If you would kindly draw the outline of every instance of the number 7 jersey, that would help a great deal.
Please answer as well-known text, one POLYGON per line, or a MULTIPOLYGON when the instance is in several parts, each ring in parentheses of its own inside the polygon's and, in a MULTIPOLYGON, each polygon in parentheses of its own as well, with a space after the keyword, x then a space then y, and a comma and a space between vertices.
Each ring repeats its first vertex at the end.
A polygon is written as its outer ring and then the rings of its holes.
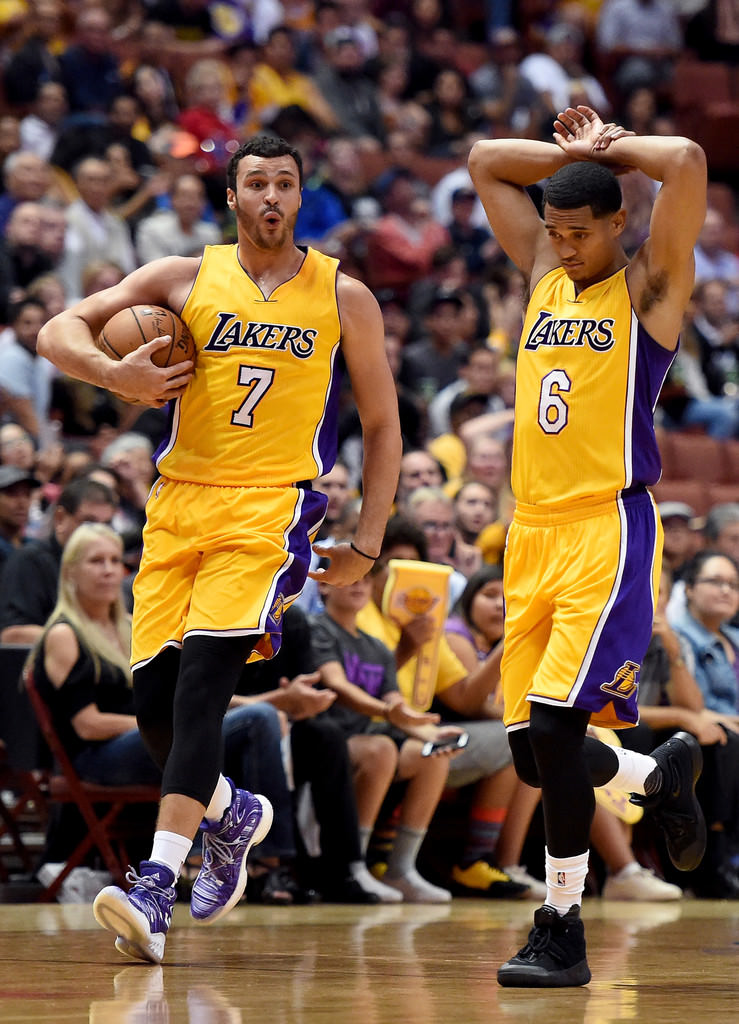
POLYGON ((587 497, 614 498, 619 491, 638 484, 652 485, 660 478, 661 464, 654 431, 653 416, 659 392, 674 355, 656 342, 640 324, 631 303, 626 280, 626 268, 576 294, 574 285, 561 267, 546 274, 535 287, 527 311, 517 357, 512 479, 512 487, 517 501, 525 504, 564 507, 587 497))
POLYGON ((160 473, 172 479, 223 486, 280 486, 311 479, 328 471, 335 460, 339 375, 335 366, 341 331, 336 291, 338 261, 309 248, 297 274, 277 287, 267 299, 239 263, 237 245, 205 246, 202 263, 181 314, 191 331, 197 347, 194 377, 183 396, 175 402, 170 435, 156 460, 160 473))

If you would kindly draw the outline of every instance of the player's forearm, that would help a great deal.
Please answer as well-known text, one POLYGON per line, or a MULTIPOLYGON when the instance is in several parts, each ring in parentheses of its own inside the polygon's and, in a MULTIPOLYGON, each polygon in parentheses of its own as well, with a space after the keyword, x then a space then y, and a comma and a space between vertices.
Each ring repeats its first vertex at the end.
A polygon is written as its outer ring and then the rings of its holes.
POLYGON ((525 188, 553 174, 560 168, 571 161, 567 155, 554 143, 523 139, 480 140, 473 146, 469 159, 469 171, 476 185, 483 185, 488 181, 499 181, 525 188))
POLYGON ((66 375, 107 389, 112 382, 112 370, 115 364, 96 348, 91 331, 85 320, 69 311, 64 311, 53 318, 44 325, 39 332, 37 342, 37 353, 51 362, 66 375))
POLYGON ((390 514, 397 487, 402 444, 399 426, 395 420, 382 426, 363 430, 362 504, 353 541, 362 551, 374 556, 378 554, 383 540, 386 524, 390 514))
POLYGON ((640 170, 655 181, 665 182, 688 173, 697 173, 705 176, 705 156, 700 146, 685 137, 639 136, 626 136, 612 142, 604 152, 595 154, 594 158, 600 160, 607 165, 613 163, 630 167, 640 170))

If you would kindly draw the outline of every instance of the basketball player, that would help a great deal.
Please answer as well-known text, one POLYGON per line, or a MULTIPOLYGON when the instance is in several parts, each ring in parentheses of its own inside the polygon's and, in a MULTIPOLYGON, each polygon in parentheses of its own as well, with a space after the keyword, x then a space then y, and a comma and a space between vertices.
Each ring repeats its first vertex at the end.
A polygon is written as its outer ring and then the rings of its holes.
POLYGON ((331 564, 310 575, 343 586, 364 577, 378 553, 397 482, 401 446, 394 383, 385 357, 382 317, 374 297, 361 283, 338 272, 336 259, 294 245, 293 230, 301 202, 302 168, 300 154, 283 140, 256 136, 235 152, 227 171, 227 203, 237 217, 237 244, 206 247, 202 258, 170 257, 156 260, 48 321, 39 340, 39 350, 65 373, 154 406, 173 400, 170 435, 156 458, 159 472, 148 501, 142 563, 134 585, 133 678, 138 725, 150 752, 163 771, 162 797, 150 859, 129 874, 129 893, 110 885, 98 895, 93 910, 99 923, 116 934, 119 952, 160 963, 175 897, 175 883, 199 826, 203 832, 203 865, 192 890, 191 913, 200 922, 213 922, 236 905, 246 886, 246 854, 270 829, 272 810, 265 798, 235 788, 221 773, 221 722, 246 659, 275 654, 280 644, 282 615, 306 582, 313 541, 326 509, 326 496, 311 489, 310 481, 334 465, 341 359, 348 369, 362 424, 364 444, 363 503, 353 542, 318 550, 331 564), (158 369, 150 357, 169 340, 154 339, 116 363, 98 351, 93 340, 112 314, 137 303, 161 304, 182 315, 196 342, 196 361, 158 369))
POLYGON ((536 911, 527 944, 497 972, 500 985, 522 987, 577 986, 590 981, 580 907, 588 863, 588 835, 594 808, 593 787, 609 783, 634 794, 632 800, 652 808, 666 835, 668 852, 678 869, 694 869, 705 849, 705 824, 693 790, 702 762, 695 738, 680 732, 648 756, 605 745, 585 735, 588 723, 620 728, 637 722, 637 673, 649 640, 660 569, 662 534, 659 517, 647 487, 659 480, 660 466, 651 413, 677 346, 681 319, 693 285, 693 249, 705 212, 706 168, 703 150, 685 138, 637 137, 616 125, 604 125, 595 112, 583 106, 558 114, 553 143, 515 139, 477 142, 468 165, 497 240, 529 280, 530 297, 517 358, 512 484, 517 503, 505 560, 506 620, 502 677, 508 738, 519 778, 542 789, 546 844, 546 903, 536 911), (630 261, 620 243, 626 220, 619 183, 609 166, 618 170, 639 169, 662 184, 652 211, 649 237, 630 261), (546 178, 541 219, 525 188, 546 178))

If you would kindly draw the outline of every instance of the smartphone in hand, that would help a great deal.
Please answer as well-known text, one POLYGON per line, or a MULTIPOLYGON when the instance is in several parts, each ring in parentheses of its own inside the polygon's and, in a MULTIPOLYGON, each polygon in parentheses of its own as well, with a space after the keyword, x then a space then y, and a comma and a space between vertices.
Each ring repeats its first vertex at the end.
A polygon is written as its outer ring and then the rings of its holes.
POLYGON ((462 750, 467 744, 470 736, 465 732, 460 734, 446 737, 433 741, 428 741, 422 746, 421 755, 424 757, 428 757, 437 752, 450 750, 451 751, 462 750))

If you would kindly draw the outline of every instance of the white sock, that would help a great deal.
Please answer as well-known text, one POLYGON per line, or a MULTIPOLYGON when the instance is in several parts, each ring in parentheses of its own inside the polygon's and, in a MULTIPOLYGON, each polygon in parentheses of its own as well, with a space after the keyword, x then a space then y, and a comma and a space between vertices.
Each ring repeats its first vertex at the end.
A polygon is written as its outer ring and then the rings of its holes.
POLYGON ((216 786, 209 803, 205 811, 204 817, 211 822, 216 822, 220 821, 224 813, 231 803, 233 798, 231 786, 226 778, 220 773, 216 786))
POLYGON ((350 869, 351 875, 361 888, 367 892, 374 893, 381 901, 386 903, 402 901, 402 896, 397 890, 386 885, 377 879, 372 875, 363 861, 358 861, 350 864, 350 869))
POLYGON ((630 793, 645 794, 645 781, 658 767, 654 758, 622 747, 612 747, 613 753, 619 758, 619 767, 615 776, 605 784, 630 793))
POLYGON ((560 916, 564 916, 572 906, 581 904, 588 867, 589 850, 577 856, 562 858, 554 858, 546 849, 545 854, 547 894, 545 903, 556 910, 560 916))
POLYGON ((163 830, 155 832, 150 860, 158 864, 164 865, 172 871, 176 881, 179 876, 184 862, 192 846, 192 840, 182 835, 163 830))

